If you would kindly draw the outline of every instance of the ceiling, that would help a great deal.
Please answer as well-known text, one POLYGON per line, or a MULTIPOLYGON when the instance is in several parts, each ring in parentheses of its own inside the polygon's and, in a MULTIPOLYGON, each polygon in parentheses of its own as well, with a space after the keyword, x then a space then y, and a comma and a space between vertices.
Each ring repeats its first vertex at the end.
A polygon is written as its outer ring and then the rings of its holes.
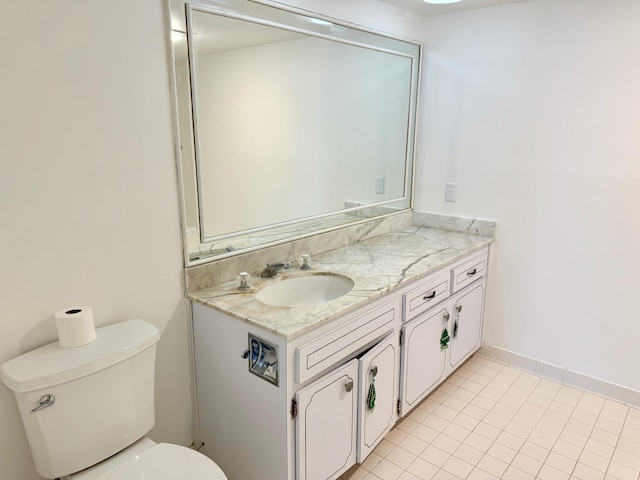
POLYGON ((414 13, 424 16, 432 15, 456 11, 473 9, 502 4, 519 2, 523 0, 462 0, 456 3, 450 4, 428 4, 420 0, 380 0, 383 2, 414 13))

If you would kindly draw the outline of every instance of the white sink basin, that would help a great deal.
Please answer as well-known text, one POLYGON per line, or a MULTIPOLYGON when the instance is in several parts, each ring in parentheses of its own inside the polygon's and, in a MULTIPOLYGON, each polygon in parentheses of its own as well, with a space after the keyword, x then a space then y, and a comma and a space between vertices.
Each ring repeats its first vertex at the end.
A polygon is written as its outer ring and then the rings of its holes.
POLYGON ((346 276, 338 274, 320 272, 301 276, 287 277, 269 282, 256 292, 256 298, 267 305, 276 306, 299 306, 323 303, 340 297, 351 291, 354 285, 353 280, 346 276))

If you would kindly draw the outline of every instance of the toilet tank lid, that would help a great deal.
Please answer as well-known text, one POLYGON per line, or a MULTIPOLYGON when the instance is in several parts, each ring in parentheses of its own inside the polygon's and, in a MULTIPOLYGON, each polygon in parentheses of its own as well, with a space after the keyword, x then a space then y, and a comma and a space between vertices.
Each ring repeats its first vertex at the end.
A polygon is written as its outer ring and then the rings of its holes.
POLYGON ((28 352, 1 365, 0 370, 0 377, 7 387, 18 393, 28 392, 75 380, 121 362, 154 345, 160 338, 159 332, 153 325, 141 320, 136 319, 96 328, 96 339, 88 345, 72 348, 62 348, 57 341, 28 352))

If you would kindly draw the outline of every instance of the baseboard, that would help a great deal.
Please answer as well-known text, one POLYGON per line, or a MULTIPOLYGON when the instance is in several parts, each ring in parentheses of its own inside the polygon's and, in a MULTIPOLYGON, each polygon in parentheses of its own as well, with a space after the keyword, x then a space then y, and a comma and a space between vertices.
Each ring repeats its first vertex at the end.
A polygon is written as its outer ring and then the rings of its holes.
POLYGON ((632 407, 640 408, 640 392, 635 390, 554 365, 491 345, 483 345, 476 354, 487 359, 544 377, 575 388, 597 395, 614 400, 632 407))

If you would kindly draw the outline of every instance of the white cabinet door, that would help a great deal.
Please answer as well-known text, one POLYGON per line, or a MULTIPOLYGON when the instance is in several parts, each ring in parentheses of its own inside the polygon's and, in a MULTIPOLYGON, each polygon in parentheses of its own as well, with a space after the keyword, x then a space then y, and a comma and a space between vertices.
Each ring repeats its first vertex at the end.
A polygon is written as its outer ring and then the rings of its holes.
POLYGON ((450 357, 449 362, 451 367, 455 368, 472 353, 479 348, 481 342, 485 281, 483 280, 473 287, 467 292, 458 297, 455 303, 453 310, 452 317, 450 357))
POLYGON ((450 322, 452 302, 448 301, 444 304, 431 310, 408 323, 403 329, 403 343, 401 385, 401 415, 403 415, 416 405, 432 390, 438 385, 445 374, 446 368, 446 348, 442 348, 440 341, 442 337, 444 329, 451 335, 450 322))
POLYGON ((357 424, 358 360, 354 359, 348 363, 310 385, 300 390, 296 394, 298 413, 296 428, 297 480, 327 480, 336 478, 356 462, 357 424))
POLYGON ((383 340, 360 358, 359 365, 359 409, 357 462, 361 463, 378 444, 395 423, 397 417, 396 412, 396 401, 398 397, 399 352, 400 348, 397 334, 392 334, 383 340), (375 401, 372 407, 369 397, 375 393, 375 401))

